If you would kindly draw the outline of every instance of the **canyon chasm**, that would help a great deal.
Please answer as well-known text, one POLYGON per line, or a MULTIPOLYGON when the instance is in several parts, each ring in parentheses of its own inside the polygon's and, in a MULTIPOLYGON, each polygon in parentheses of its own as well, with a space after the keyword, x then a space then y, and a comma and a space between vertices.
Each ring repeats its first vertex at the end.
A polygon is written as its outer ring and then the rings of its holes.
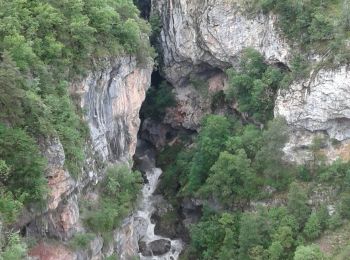
MULTIPOLYGON (((83 112, 83 120, 87 124, 89 139, 84 145, 85 159, 80 177, 74 179, 65 167, 65 154, 59 137, 45 138, 39 141, 41 151, 48 163, 45 174, 49 188, 48 204, 41 210, 29 207, 20 216, 14 227, 25 236, 45 239, 29 251, 30 259, 61 260, 105 259, 115 253, 121 259, 170 259, 177 260, 189 241, 188 228, 200 218, 203 202, 197 199, 185 198, 176 210, 165 198, 157 186, 162 179, 162 169, 158 167, 157 158, 163 148, 176 142, 180 135, 192 138, 200 131, 203 118, 210 114, 222 115, 228 113, 234 114, 243 120, 248 120, 235 101, 222 102, 213 107, 212 97, 228 89, 229 81, 226 70, 232 67, 238 67, 243 51, 247 48, 253 48, 262 54, 266 64, 287 70, 291 67, 293 47, 277 26, 278 17, 272 13, 258 12, 250 15, 245 12, 241 1, 213 0, 153 0, 147 3, 144 12, 159 17, 161 29, 157 37, 158 49, 158 68, 154 70, 154 62, 151 58, 144 63, 139 63, 134 55, 128 55, 106 59, 102 65, 91 71, 81 80, 69 83, 69 94, 83 112), (106 166, 124 164, 141 172, 144 183, 134 210, 123 220, 120 227, 114 230, 110 240, 96 234, 85 249, 72 250, 65 245, 77 234, 86 232, 81 216, 82 201, 95 201, 101 196, 95 186, 104 179, 106 166), (140 116, 148 89, 158 84, 161 79, 170 85, 177 104, 167 108, 164 117, 159 120, 140 116), (176 226, 164 226, 164 216, 170 211, 177 211, 176 226), (205 91, 195 86, 194 79, 205 83, 205 91)), ((325 139, 322 149, 329 163, 339 158, 348 161, 350 157, 350 75, 347 65, 342 65, 312 70, 306 78, 294 80, 288 89, 278 89, 273 111, 274 117, 284 117, 288 127, 288 140, 283 149, 283 159, 296 164, 300 164, 313 160, 313 155, 310 147, 315 137, 321 137, 325 139)), ((275 201, 255 201, 250 205, 253 209, 257 204, 280 203, 275 201)), ((321 59, 315 55, 309 59, 313 64, 321 59)), ((330 201, 328 208, 335 207, 330 201)), ((316 193, 312 200, 319 199, 316 193)), ((217 202, 209 201, 215 207, 217 202)))

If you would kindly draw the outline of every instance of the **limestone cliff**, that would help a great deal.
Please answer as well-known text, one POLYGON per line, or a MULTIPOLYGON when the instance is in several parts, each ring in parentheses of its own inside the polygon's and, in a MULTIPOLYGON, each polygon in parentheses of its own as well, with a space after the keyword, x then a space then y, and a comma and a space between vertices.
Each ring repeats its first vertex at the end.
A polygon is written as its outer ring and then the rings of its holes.
POLYGON ((330 159, 334 160, 339 156, 346 160, 350 159, 347 148, 349 148, 348 141, 350 137, 350 75, 348 67, 344 66, 337 69, 323 69, 316 72, 307 79, 292 84, 288 90, 281 90, 276 101, 275 112, 275 116, 284 116, 293 131, 290 141, 287 145, 285 150, 289 159, 300 162, 307 158, 304 148, 311 144, 314 137, 318 135, 341 142, 343 144, 334 147, 329 143, 326 151, 330 159))
POLYGON ((142 103, 145 98, 145 93, 150 83, 151 68, 149 65, 144 68, 137 66, 135 58, 128 57, 124 57, 113 61, 104 68, 92 72, 82 81, 72 85, 72 91, 80 96, 80 100, 81 108, 86 112, 85 116, 89 127, 93 146, 95 151, 101 156, 104 161, 108 160, 112 162, 122 158, 126 159, 130 159, 135 152, 138 131, 140 122, 139 113, 142 103))
MULTIPOLYGON (((71 94, 81 107, 84 112, 84 118, 88 124, 90 135, 90 140, 85 147, 86 160, 80 176, 76 179, 72 178, 64 166, 65 156, 63 148, 58 138, 50 138, 42 142, 41 146, 44 154, 48 161, 47 177, 50 191, 47 210, 40 214, 26 214, 22 221, 26 226, 27 234, 64 240, 68 240, 78 231, 84 231, 79 214, 79 200, 81 196, 89 196, 89 191, 103 176, 103 170, 107 164, 130 160, 135 153, 137 137, 140 122, 139 111, 150 83, 152 64, 143 66, 139 65, 134 57, 123 57, 104 62, 103 66, 91 71, 84 79, 71 85, 71 94)), ((90 244, 89 250, 81 252, 70 252, 67 248, 41 243, 31 251, 31 256, 40 256, 43 251, 54 256, 64 251, 67 259, 101 259, 103 254, 108 255, 113 253, 113 246, 104 244, 102 237, 96 237, 90 244)))
MULTIPOLYGON (((153 1, 153 15, 160 14, 162 25, 160 40, 163 66, 162 70, 165 77, 174 87, 174 91, 178 104, 175 108, 170 108, 163 122, 176 128, 183 127, 188 129, 197 130, 204 115, 215 112, 211 106, 211 98, 217 91, 225 89, 228 84, 223 70, 236 65, 242 51, 248 47, 254 48, 264 55, 266 62, 288 66, 291 53, 291 48, 277 26, 277 17, 272 14, 266 15, 259 13, 249 14, 241 5, 242 1, 210 0, 203 1, 177 0, 153 1), (203 95, 203 89, 207 90, 203 95)), ((350 75, 348 70, 345 66, 337 69, 322 69, 311 73, 310 77, 300 82, 294 82, 289 89, 280 91, 276 102, 275 115, 285 117, 292 131, 290 140, 285 149, 287 159, 301 163, 308 159, 310 155, 308 148, 315 136, 326 137, 324 152, 332 160, 339 158, 350 159, 350 120, 349 104, 350 75), (342 142, 336 146, 332 145, 332 139, 342 142)), ((230 108, 235 109, 237 104, 230 104, 230 108)))
POLYGON ((193 80, 198 78, 205 81, 214 82, 217 90, 223 89, 225 85, 225 79, 222 72, 226 69, 237 64, 241 51, 248 47, 253 47, 263 54, 270 63, 278 62, 287 63, 289 55, 289 48, 285 40, 280 36, 276 27, 276 17, 272 15, 255 14, 251 17, 243 10, 238 1, 214 0, 199 1, 185 0, 162 0, 153 2, 153 14, 161 14, 162 28, 160 37, 163 65, 162 69, 167 80, 174 86, 180 105, 168 117, 175 118, 171 124, 185 126, 185 128, 196 129, 203 115, 210 112, 207 98, 200 95, 193 90, 193 80))

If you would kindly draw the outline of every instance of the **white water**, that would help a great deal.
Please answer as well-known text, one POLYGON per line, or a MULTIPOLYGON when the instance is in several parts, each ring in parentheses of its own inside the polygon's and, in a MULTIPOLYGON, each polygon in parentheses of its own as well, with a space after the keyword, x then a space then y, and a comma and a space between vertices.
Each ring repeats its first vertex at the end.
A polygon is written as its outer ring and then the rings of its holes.
MULTIPOLYGON (((151 218, 156 209, 155 208, 156 199, 157 197, 159 202, 159 195, 154 196, 153 194, 156 189, 159 182, 159 179, 162 174, 162 170, 155 167, 155 154, 152 148, 142 141, 139 141, 137 146, 136 157, 139 162, 139 167, 145 174, 147 181, 143 186, 139 202, 135 212, 125 220, 123 226, 115 233, 115 241, 117 241, 117 252, 119 252, 120 259, 130 259, 130 256, 138 254, 141 260, 177 260, 184 246, 183 242, 180 240, 172 240, 169 238, 159 236, 154 233, 155 225, 151 222, 151 218), (139 247, 140 241, 147 244, 160 239, 170 241, 171 248, 167 253, 160 255, 145 256, 140 252, 139 247)), ((153 254, 149 249, 147 254, 153 254)))
POLYGON ((147 243, 157 240, 161 239, 165 239, 171 241, 171 248, 169 252, 163 255, 159 256, 143 256, 140 252, 139 255, 141 260, 177 260, 183 248, 183 244, 181 240, 171 240, 171 239, 156 235, 154 232, 155 224, 151 223, 151 217, 155 209, 153 205, 154 201, 153 194, 159 182, 159 178, 162 174, 162 170, 158 168, 152 168, 148 171, 146 171, 146 176, 149 183, 145 184, 142 190, 142 199, 140 202, 138 210, 134 215, 134 219, 139 219, 145 222, 147 227, 144 236, 140 239, 147 243))

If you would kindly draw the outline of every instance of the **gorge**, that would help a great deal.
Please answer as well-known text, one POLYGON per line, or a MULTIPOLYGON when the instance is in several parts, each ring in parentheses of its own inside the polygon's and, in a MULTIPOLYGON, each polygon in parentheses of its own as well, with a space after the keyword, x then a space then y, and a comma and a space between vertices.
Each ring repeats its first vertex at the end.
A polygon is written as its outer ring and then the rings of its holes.
MULTIPOLYGON (((50 3, 20 4, 9 8, 8 14, 27 10, 34 21, 41 21, 37 12, 50 16, 51 24, 30 27, 38 36, 32 39, 25 24, 15 34, 9 29, 2 31, 0 82, 4 98, 0 98, 0 193, 4 199, 0 201, 0 259, 16 259, 10 255, 18 244, 25 249, 17 259, 150 259, 158 260, 195 259, 349 259, 350 195, 350 123, 350 74, 348 68, 350 58, 349 19, 341 10, 350 10, 349 1, 311 1, 193 0, 81 1, 74 5, 66 0, 63 5, 50 3), (28 172, 15 167, 26 163, 23 150, 11 144, 10 139, 21 140, 27 145, 33 143, 44 160, 40 173, 44 172, 47 195, 32 195, 34 200, 20 200, 32 191, 14 187, 20 178, 26 181, 24 186, 35 185, 19 174, 28 172), (8 129, 25 133, 32 142, 22 137, 7 133, 8 129), (38 42, 45 42, 52 49, 42 51, 38 42), (10 92, 11 84, 19 85, 19 92, 10 92), (18 77, 17 82, 5 77, 12 74, 18 77), (69 21, 69 28, 62 28, 65 19, 69 21), (12 47, 23 38, 23 46, 12 47), (64 80, 49 81, 56 75, 64 80), (7 94, 16 104, 7 103, 7 94), (80 13, 75 19, 70 10, 80 13), (80 68, 83 72, 68 76, 80 68), (95 39, 89 41, 87 35, 94 35, 95 39), (47 199, 37 204, 40 196, 47 199), (43 64, 38 69, 34 63, 43 64)), ((1 18, 5 28, 9 19, 1 18)))

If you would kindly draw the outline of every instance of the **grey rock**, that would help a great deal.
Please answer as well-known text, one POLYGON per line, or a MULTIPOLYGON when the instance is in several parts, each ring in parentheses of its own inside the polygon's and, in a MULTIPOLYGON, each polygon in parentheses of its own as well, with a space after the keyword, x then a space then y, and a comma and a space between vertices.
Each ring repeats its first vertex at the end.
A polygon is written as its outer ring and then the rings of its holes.
MULTIPOLYGON (((328 70, 324 69, 319 71, 305 80, 300 82, 296 82, 287 90, 281 90, 278 95, 275 107, 275 116, 281 116, 285 118, 292 131, 289 143, 285 146, 285 151, 289 159, 300 163, 310 156, 308 152, 302 147, 308 147, 316 136, 322 136, 328 138, 337 140, 343 143, 348 143, 350 136, 350 74, 346 67, 344 66, 337 69, 328 70)), ((326 153, 331 160, 337 159, 337 151, 332 151, 332 147, 328 146, 326 153)))
POLYGON ((158 239, 160 240, 156 240, 149 243, 149 247, 153 254, 153 255, 158 256, 165 254, 170 251, 171 247, 171 243, 169 240, 163 239, 158 239))
POLYGON ((137 134, 140 124, 139 111, 144 100, 146 91, 150 84, 152 68, 152 63, 147 64, 145 67, 139 67, 134 57, 121 57, 106 63, 106 67, 91 72, 83 81, 72 84, 71 88, 80 102, 81 108, 86 111, 85 115, 89 128, 94 150, 101 156, 102 160, 114 162, 122 158, 129 159, 133 156, 136 148, 137 134))
POLYGON ((163 26, 161 33, 161 42, 163 53, 165 75, 170 82, 175 85, 194 70, 201 71, 210 68, 217 68, 224 69, 237 62, 237 58, 245 48, 252 47, 264 54, 267 60, 277 60, 282 62, 286 62, 289 54, 289 48, 285 40, 280 36, 276 27, 276 17, 272 15, 267 16, 262 14, 258 14, 251 18, 243 12, 243 6, 240 6, 239 1, 211 0, 206 1, 198 0, 177 0, 173 1, 162 0, 158 1, 153 1, 153 12, 157 12, 161 14, 163 26))
POLYGON ((139 241, 139 249, 140 253, 144 256, 152 256, 152 251, 148 248, 147 243, 143 241, 139 241))
POLYGON ((254 48, 263 54, 266 60, 270 62, 277 62, 288 63, 290 49, 284 38, 280 36, 279 31, 276 26, 277 17, 273 15, 256 14, 250 18, 245 11, 241 1, 211 0, 206 1, 198 0, 177 0, 173 1, 159 0, 153 1, 153 13, 159 13, 162 21, 162 29, 160 37, 163 64, 162 68, 164 76, 174 87, 174 92, 179 105, 169 110, 163 122, 177 128, 182 127, 193 130, 198 130, 203 117, 211 112, 211 95, 218 91, 226 88, 225 77, 223 73, 227 68, 237 65, 243 50, 248 47, 254 48), (209 84, 203 88, 208 88, 209 97, 203 96, 190 81, 192 77, 199 78, 204 82, 209 84))

